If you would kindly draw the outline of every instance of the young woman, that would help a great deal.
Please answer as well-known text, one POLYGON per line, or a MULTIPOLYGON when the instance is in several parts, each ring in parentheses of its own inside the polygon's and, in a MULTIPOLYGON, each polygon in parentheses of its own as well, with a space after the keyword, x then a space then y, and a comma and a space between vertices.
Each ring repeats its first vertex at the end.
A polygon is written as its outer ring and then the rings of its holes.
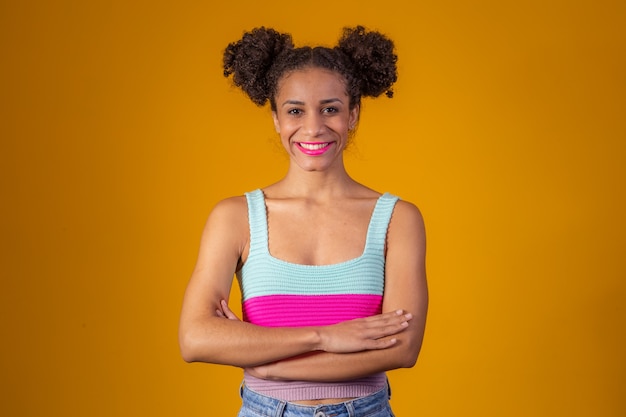
POLYGON ((345 170, 343 153, 359 121, 361 97, 393 96, 391 87, 396 80, 396 58, 393 43, 382 34, 358 27, 345 30, 336 47, 293 47, 291 36, 264 28, 254 29, 227 47, 224 56, 224 72, 259 106, 269 102, 276 131, 289 158, 289 168, 284 178, 264 188, 219 202, 210 214, 202 238, 199 257, 184 298, 180 327, 180 346, 184 360, 237 366, 244 369, 241 416, 392 416, 386 371, 415 365, 424 334, 428 298, 425 271, 425 235, 422 217, 415 206, 388 193, 381 194, 353 180, 345 170), (226 304, 235 274, 242 289, 243 318, 239 319, 226 304))

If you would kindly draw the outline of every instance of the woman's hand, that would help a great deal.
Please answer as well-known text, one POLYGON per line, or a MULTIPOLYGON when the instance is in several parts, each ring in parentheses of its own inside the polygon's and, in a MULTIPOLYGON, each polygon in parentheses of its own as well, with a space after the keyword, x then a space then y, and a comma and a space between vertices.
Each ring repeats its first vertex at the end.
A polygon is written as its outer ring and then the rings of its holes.
POLYGON ((221 309, 216 309, 216 313, 218 317, 225 318, 232 320, 242 321, 232 312, 228 306, 226 301, 222 299, 220 303, 221 309))
POLYGON ((389 337, 404 331, 409 325, 412 315, 401 310, 381 314, 369 317, 350 320, 333 325, 320 327, 318 331, 320 336, 320 350, 335 353, 350 353, 368 350, 376 350, 389 348, 397 342, 397 338, 389 337))

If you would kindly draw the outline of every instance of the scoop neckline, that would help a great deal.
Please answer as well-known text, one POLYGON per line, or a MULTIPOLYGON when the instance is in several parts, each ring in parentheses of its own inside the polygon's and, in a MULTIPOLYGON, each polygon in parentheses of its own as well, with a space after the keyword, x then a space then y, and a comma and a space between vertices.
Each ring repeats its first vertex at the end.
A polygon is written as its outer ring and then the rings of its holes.
POLYGON ((268 215, 268 211, 265 194, 262 189, 256 190, 260 193, 264 209, 264 225, 266 232, 266 238, 264 248, 268 258, 274 262, 292 267, 316 269, 323 268, 341 267, 350 264, 356 263, 363 259, 368 252, 368 249, 370 241, 370 233, 372 229, 374 216, 382 200, 390 195, 388 192, 382 193, 376 200, 374 207, 371 212, 366 234, 363 250, 359 256, 347 260, 329 264, 322 264, 318 265, 314 264, 300 264, 284 260, 274 256, 269 249, 269 236, 268 215))

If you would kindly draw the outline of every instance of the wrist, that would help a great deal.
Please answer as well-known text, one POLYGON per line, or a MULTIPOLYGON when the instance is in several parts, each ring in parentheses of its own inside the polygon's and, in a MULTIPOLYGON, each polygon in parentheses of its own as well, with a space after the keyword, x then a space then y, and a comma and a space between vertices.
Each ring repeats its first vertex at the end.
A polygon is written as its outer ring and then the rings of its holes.
POLYGON ((263 379, 268 380, 278 380, 277 375, 277 368, 280 362, 279 360, 279 362, 275 362, 270 364, 265 365, 262 373, 263 375, 263 379))
POLYGON ((265 380, 278 380, 277 375, 275 371, 279 362, 274 362, 276 363, 271 363, 257 366, 252 368, 246 368, 247 373, 253 377, 265 380))
POLYGON ((311 348, 311 352, 318 351, 325 351, 325 337, 323 327, 311 327, 312 336, 311 334, 312 341, 311 348))

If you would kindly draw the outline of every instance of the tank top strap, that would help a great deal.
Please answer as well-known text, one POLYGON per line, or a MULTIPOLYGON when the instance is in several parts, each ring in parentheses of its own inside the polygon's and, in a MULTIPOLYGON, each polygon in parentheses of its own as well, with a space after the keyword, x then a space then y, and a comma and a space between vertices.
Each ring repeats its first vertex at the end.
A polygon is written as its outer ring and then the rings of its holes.
POLYGON ((383 252, 385 247, 387 231, 395 205, 400 198, 389 193, 384 193, 379 198, 376 204, 369 224, 365 248, 366 252, 371 251, 383 252))
MULTIPOLYGON (((248 215, 250 231, 250 253, 269 253, 268 244, 268 233, 267 214, 264 194, 260 188, 251 192, 245 193, 248 207, 248 215)), ((399 198, 389 193, 384 193, 378 199, 371 217, 367 233, 366 243, 365 247, 366 251, 383 251, 385 246, 388 227, 395 205, 399 198)))
POLYGON ((257 253, 268 253, 268 237, 267 214, 264 195, 261 189, 258 189, 251 192, 245 193, 248 207, 248 216, 250 231, 250 254, 257 253))

